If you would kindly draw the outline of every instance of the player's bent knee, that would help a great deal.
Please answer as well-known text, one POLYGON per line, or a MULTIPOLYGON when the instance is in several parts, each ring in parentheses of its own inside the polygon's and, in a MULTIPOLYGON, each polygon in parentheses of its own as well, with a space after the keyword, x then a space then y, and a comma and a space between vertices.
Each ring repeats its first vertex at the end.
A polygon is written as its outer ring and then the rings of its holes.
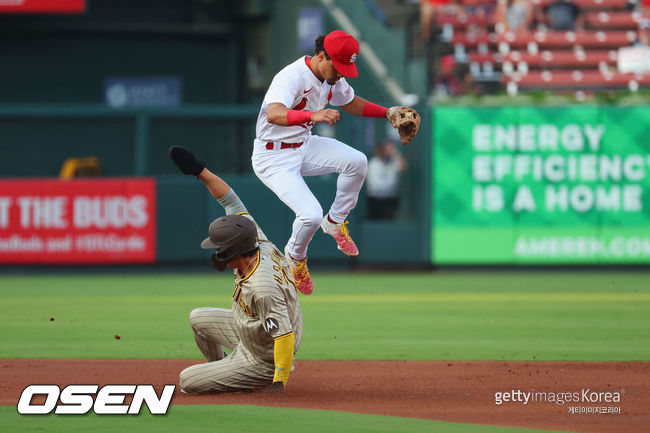
POLYGON ((196 308, 191 311, 189 315, 189 321, 192 328, 194 329, 202 322, 202 318, 206 317, 205 316, 205 308, 196 308))
POLYGON ((193 309, 189 314, 189 321, 191 326, 194 327, 194 326, 197 322, 198 312, 199 309, 193 309))
POLYGON ((323 217, 323 209, 317 201, 315 201, 309 206, 305 206, 297 217, 302 224, 306 227, 320 227, 323 217))
POLYGON ((305 226, 314 227, 319 227, 323 218, 323 213, 321 208, 318 212, 311 212, 303 215, 302 214, 300 218, 305 226))
POLYGON ((191 371, 193 366, 185 369, 179 374, 179 383, 181 390, 187 393, 192 394, 197 394, 201 393, 200 382, 196 381, 196 379, 191 378, 196 375, 191 373, 191 371))
POLYGON ((188 379, 187 374, 187 369, 184 369, 179 375, 179 385, 182 391, 183 391, 187 393, 193 393, 196 391, 195 390, 191 385, 188 379))
POLYGON ((364 176, 366 175, 368 166, 368 161, 366 155, 360 152, 355 152, 353 157, 349 161, 349 168, 350 172, 364 176))

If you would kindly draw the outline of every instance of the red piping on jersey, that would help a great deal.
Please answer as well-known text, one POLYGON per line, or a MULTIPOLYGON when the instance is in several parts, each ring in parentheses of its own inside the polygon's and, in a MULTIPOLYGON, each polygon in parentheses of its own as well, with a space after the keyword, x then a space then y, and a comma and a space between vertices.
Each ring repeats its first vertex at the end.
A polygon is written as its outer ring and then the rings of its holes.
POLYGON ((237 283, 241 283, 249 278, 255 271, 259 265, 260 263, 260 253, 259 248, 256 254, 256 262, 254 267, 250 272, 237 282, 237 283))
POLYGON ((293 106, 292 110, 299 110, 297 111, 303 110, 306 106, 307 102, 307 98, 305 97, 303 97, 300 103, 298 103, 294 108, 293 106))

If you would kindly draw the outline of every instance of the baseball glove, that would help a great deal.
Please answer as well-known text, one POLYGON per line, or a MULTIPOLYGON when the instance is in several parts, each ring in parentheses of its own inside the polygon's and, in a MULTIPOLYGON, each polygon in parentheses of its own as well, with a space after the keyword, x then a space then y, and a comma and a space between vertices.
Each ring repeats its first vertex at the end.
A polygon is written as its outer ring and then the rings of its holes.
POLYGON ((207 164, 204 161, 196 159, 193 153, 184 147, 175 145, 169 148, 169 153, 170 157, 176 166, 185 174, 198 176, 207 164))
POLYGON ((418 132, 421 120, 419 113, 411 107, 401 106, 395 106, 388 109, 386 116, 394 128, 398 129, 402 144, 405 145, 409 143, 418 132))

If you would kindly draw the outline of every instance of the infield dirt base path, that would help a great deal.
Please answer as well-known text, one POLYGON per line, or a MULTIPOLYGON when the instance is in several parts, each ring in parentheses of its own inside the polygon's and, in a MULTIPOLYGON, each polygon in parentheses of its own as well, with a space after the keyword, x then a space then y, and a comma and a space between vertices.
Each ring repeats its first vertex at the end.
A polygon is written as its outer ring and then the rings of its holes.
MULTIPOLYGON (((647 432, 650 425, 650 362, 548 362, 358 361, 299 361, 284 394, 229 394, 205 396, 192 396, 180 393, 177 387, 172 404, 249 404, 265 406, 318 409, 432 419, 453 422, 499 425, 582 432, 647 432), (548 402, 508 402, 495 405, 495 392, 513 392, 581 393, 583 391, 620 393, 621 402, 583 402, 560 405, 548 402), (620 414, 571 414, 569 407, 620 408, 620 414)), ((0 405, 16 405, 22 390, 29 384, 57 384, 62 387, 71 384, 153 384, 159 392, 164 384, 178 384, 178 374, 183 368, 201 362, 197 360, 88 360, 54 359, 0 359, 0 405)))

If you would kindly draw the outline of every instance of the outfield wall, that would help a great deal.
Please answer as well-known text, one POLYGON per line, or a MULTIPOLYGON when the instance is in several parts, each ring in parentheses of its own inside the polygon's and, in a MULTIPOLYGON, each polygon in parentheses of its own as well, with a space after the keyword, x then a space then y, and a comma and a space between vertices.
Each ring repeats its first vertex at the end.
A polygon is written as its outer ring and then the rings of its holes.
MULTIPOLYGON (((429 110, 419 107, 424 119, 419 137, 402 150, 410 164, 402 179, 402 204, 398 221, 379 222, 366 219, 364 190, 350 220, 353 235, 363 254, 353 262, 337 252, 331 239, 317 233, 309 249, 312 261, 346 266, 387 264, 432 265, 609 264, 647 264, 650 260, 650 143, 650 108, 581 106, 561 107, 504 107, 480 108, 449 106, 429 110)), ((110 179, 117 173, 125 177, 147 175, 156 189, 150 221, 155 222, 154 234, 147 242, 148 253, 134 262, 187 263, 205 261, 208 253, 198 247, 210 221, 222 212, 207 191, 195 180, 178 174, 167 158, 167 146, 182 142, 197 152, 239 192, 270 238, 282 247, 289 236, 293 215, 250 171, 250 136, 257 108, 252 106, 223 106, 116 110, 94 106, 48 107, 0 106, 0 134, 5 145, 0 172, 5 178, 22 174, 21 179, 56 175, 64 157, 99 155, 110 179)), ((48 224, 59 224, 53 235, 53 249, 64 248, 67 236, 65 225, 73 221, 76 200, 66 186, 22 193, 5 181, 0 182, 0 251, 2 264, 30 263, 12 256, 12 235, 28 237, 34 233, 46 240, 48 224), (35 212, 36 201, 24 197, 42 197, 42 209, 32 217, 41 218, 60 204, 68 220, 42 220, 39 226, 20 225, 21 212, 35 212)), ((371 155, 363 136, 381 128, 372 121, 347 116, 336 136, 371 155)), ((334 195, 336 176, 309 178, 308 183, 326 210, 334 195)), ((79 263, 78 258, 69 261, 35 254, 33 264, 79 263)), ((93 263, 134 263, 128 255, 113 254, 106 260, 95 259, 93 263)), ((128 238, 129 234, 102 232, 98 234, 128 238)), ((86 191, 86 197, 114 194, 86 191)), ((133 199, 126 192, 119 203, 133 199)))

